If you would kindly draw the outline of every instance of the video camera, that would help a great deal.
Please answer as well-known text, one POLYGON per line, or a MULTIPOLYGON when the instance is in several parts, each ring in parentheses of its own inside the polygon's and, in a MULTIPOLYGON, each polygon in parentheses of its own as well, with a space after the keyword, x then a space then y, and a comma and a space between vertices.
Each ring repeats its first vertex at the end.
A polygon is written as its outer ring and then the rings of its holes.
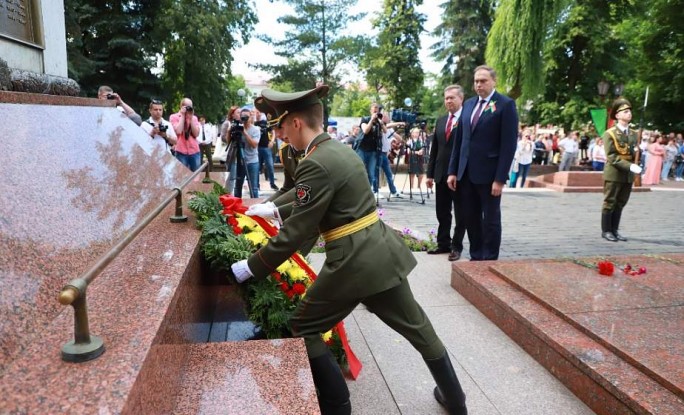
POLYGON ((391 113, 391 120, 394 122, 402 122, 408 125, 412 125, 416 123, 418 114, 413 112, 402 109, 393 109, 391 113))
POLYGON ((168 125, 163 125, 165 124, 160 123, 157 127, 160 132, 162 133, 167 131, 168 129, 168 125))
POLYGON ((244 125, 249 119, 249 115, 241 116, 240 120, 233 120, 231 124, 230 134, 231 138, 231 141, 236 142, 242 144, 242 135, 244 131, 244 125))

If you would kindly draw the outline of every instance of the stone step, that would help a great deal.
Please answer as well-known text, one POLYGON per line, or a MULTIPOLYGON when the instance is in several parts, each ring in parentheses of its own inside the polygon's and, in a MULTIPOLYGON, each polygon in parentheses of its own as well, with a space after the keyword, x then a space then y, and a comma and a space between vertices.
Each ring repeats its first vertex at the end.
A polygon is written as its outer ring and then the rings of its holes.
POLYGON ((644 276, 632 277, 617 270, 613 277, 601 277, 597 271, 566 261, 545 260, 456 263, 452 269, 452 286, 598 414, 684 414, 683 385, 684 359, 682 355, 684 311, 681 301, 684 287, 684 256, 680 254, 657 257, 614 258, 614 262, 646 265, 648 272, 644 276))

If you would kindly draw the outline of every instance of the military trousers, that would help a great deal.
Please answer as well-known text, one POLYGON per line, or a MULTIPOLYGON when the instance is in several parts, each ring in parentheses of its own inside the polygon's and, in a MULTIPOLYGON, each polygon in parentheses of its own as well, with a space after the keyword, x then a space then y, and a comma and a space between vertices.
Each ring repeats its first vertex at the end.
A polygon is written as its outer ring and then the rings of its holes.
POLYGON ((627 203, 630 197, 632 188, 632 183, 619 182, 606 180, 604 183, 604 195, 603 212, 606 213, 616 211, 621 211, 627 203))
POLYGON ((421 354, 424 359, 435 359, 441 357, 445 351, 445 347, 435 332, 429 319, 421 307, 415 300, 407 280, 403 278, 401 283, 395 287, 362 299, 339 301, 318 299, 313 295, 307 294, 298 307, 290 321, 293 336, 304 338, 309 358, 312 359, 326 354, 328 349, 320 335, 328 331, 350 314, 359 303, 363 304, 386 324, 409 341, 414 348, 421 354))

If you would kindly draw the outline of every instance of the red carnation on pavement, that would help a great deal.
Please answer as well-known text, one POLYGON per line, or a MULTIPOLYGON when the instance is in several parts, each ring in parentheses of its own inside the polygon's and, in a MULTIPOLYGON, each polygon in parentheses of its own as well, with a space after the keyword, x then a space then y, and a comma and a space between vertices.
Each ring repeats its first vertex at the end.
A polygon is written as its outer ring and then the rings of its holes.
POLYGON ((598 262, 598 268, 599 274, 607 276, 612 276, 614 272, 614 266, 612 262, 608 261, 602 261, 598 262))

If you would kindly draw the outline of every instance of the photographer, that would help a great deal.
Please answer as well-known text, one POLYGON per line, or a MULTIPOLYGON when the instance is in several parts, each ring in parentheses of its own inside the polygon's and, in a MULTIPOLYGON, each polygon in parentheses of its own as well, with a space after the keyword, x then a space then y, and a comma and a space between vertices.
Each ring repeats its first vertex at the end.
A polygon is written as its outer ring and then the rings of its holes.
POLYGON ((137 125, 141 127, 142 121, 141 116, 134 111, 130 106, 126 104, 118 94, 114 92, 112 88, 105 85, 101 85, 98 90, 98 99, 103 100, 112 100, 116 101, 117 108, 123 113, 132 121, 137 125))
POLYGON ((251 189, 251 198, 257 198, 259 189, 259 167, 258 146, 260 138, 260 129, 253 124, 253 120, 249 109, 242 109, 240 113, 240 121, 234 121, 231 127, 231 135, 230 140, 237 142, 238 151, 237 160, 237 173, 234 194, 235 197, 242 197, 242 191, 245 175, 248 175, 248 184, 251 189))
POLYGON ((273 148, 274 140, 272 140, 269 134, 271 130, 268 126, 266 118, 262 118, 262 114, 258 109, 254 109, 255 124, 260 130, 260 138, 258 146, 259 170, 261 170, 264 165, 264 173, 266 178, 269 182, 272 190, 279 190, 275 183, 273 152, 273 148))
POLYGON ((193 103, 188 97, 181 100, 179 112, 171 115, 169 120, 174 129, 178 139, 175 149, 176 153, 176 158, 193 172, 199 169, 201 162, 201 155, 199 145, 197 138, 199 136, 200 130, 198 118, 194 114, 193 103))
POLYGON ((141 124, 141 128, 150 135, 154 144, 163 145, 166 150, 170 152, 172 147, 176 144, 177 138, 174 130, 169 122, 163 119, 163 105, 161 101, 157 100, 152 100, 149 105, 150 118, 141 124))
POLYGON ((359 145, 357 152, 365 165, 370 185, 373 187, 376 179, 376 171, 380 154, 382 149, 382 136, 387 133, 387 129, 382 119, 382 106, 374 102, 370 107, 371 116, 362 118, 360 126, 363 133, 363 137, 359 145))

